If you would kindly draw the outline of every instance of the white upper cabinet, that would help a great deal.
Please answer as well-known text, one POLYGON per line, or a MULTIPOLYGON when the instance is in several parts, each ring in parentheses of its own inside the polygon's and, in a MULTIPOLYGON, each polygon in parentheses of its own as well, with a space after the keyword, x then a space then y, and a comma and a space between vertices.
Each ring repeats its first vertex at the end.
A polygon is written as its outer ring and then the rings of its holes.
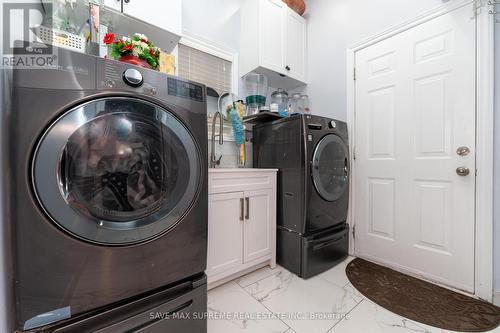
POLYGON ((134 33, 143 33, 157 46, 166 52, 170 52, 175 48, 180 38, 182 31, 182 0, 155 1, 151 0, 104 0, 104 4, 107 9, 112 9, 105 12, 105 19, 112 27, 112 31, 120 35, 130 35, 134 33))
POLYGON ((252 71, 268 76, 270 87, 292 89, 306 84, 307 75, 306 70, 307 26, 306 20, 291 10, 282 0, 247 0, 244 4, 241 11, 241 20, 240 75, 243 76, 252 71))
POLYGON ((113 9, 117 11, 121 11, 122 1, 123 0, 104 0, 104 5, 109 8, 113 9))
POLYGON ((262 17, 260 32, 260 48, 267 51, 260 53, 260 57, 261 65, 277 72, 283 72, 285 61, 285 15, 284 15, 287 5, 280 0, 268 0, 262 1, 260 10, 262 17))
POLYGON ((306 78, 306 41, 307 37, 306 24, 304 19, 292 10, 287 10, 286 17, 286 37, 285 68, 289 76, 293 77, 305 82, 306 78))
POLYGON ((182 1, 180 0, 157 1, 149 0, 123 0, 123 13, 173 33, 181 36, 182 28, 182 1))

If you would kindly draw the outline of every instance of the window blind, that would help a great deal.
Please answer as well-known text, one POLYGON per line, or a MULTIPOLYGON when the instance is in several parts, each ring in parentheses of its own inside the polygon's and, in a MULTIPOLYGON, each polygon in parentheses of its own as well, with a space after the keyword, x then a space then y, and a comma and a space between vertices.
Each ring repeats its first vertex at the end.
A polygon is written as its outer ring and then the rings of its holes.
POLYGON ((231 62, 185 45, 179 43, 178 66, 178 74, 180 77, 202 83, 216 90, 219 94, 231 91, 232 85, 232 64, 231 62))

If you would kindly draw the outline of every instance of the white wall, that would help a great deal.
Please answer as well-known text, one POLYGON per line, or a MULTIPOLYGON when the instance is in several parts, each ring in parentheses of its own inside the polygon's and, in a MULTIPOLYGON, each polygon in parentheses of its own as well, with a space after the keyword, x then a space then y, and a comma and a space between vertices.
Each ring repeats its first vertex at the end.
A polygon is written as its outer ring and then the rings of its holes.
POLYGON ((307 7, 306 18, 308 18, 308 42, 309 84, 306 90, 310 97, 312 113, 346 121, 347 117, 346 104, 346 48, 354 43, 362 40, 416 16, 421 13, 443 4, 442 0, 306 0, 307 7))

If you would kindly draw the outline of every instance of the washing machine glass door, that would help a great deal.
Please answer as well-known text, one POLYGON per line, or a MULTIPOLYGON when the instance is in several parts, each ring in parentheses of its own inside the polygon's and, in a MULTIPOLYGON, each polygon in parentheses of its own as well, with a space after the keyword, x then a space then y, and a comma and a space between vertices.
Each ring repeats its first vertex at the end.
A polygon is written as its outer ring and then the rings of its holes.
POLYGON ((325 200, 330 201, 334 201, 340 198, 348 188, 348 163, 349 159, 347 146, 338 135, 328 134, 320 140, 316 146, 313 154, 312 169, 312 177, 315 188, 319 195, 325 200))
POLYGON ((147 240, 164 232, 178 223, 189 208, 197 194, 201 175, 201 167, 199 150, 188 130, 172 112, 155 104, 135 98, 111 97, 88 102, 68 111, 53 124, 42 137, 35 153, 33 169, 33 180, 36 194, 42 207, 54 222, 68 232, 79 238, 96 243, 116 245, 136 243, 147 240))

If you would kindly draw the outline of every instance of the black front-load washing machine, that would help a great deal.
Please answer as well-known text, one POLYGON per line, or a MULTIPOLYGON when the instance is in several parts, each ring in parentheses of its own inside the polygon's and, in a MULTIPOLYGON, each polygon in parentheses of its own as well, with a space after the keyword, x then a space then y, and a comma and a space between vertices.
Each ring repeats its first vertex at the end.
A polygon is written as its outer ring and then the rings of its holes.
POLYGON ((277 260, 279 264, 300 276, 306 278, 311 277, 332 267, 344 259, 348 253, 348 233, 347 216, 349 197, 349 158, 347 124, 343 122, 323 117, 310 115, 296 115, 279 120, 254 126, 253 133, 253 159, 255 168, 278 168, 278 203, 277 260))
POLYGON ((205 86, 123 63, 58 49, 57 69, 20 69, 2 73, 8 88, 3 97, 7 103, 1 118, 3 172, 1 180, 5 261, 8 269, 4 270, 8 311, 8 331, 57 332, 206 332, 206 320, 172 320, 165 315, 171 313, 204 313, 206 305, 207 197, 207 136, 205 86))

